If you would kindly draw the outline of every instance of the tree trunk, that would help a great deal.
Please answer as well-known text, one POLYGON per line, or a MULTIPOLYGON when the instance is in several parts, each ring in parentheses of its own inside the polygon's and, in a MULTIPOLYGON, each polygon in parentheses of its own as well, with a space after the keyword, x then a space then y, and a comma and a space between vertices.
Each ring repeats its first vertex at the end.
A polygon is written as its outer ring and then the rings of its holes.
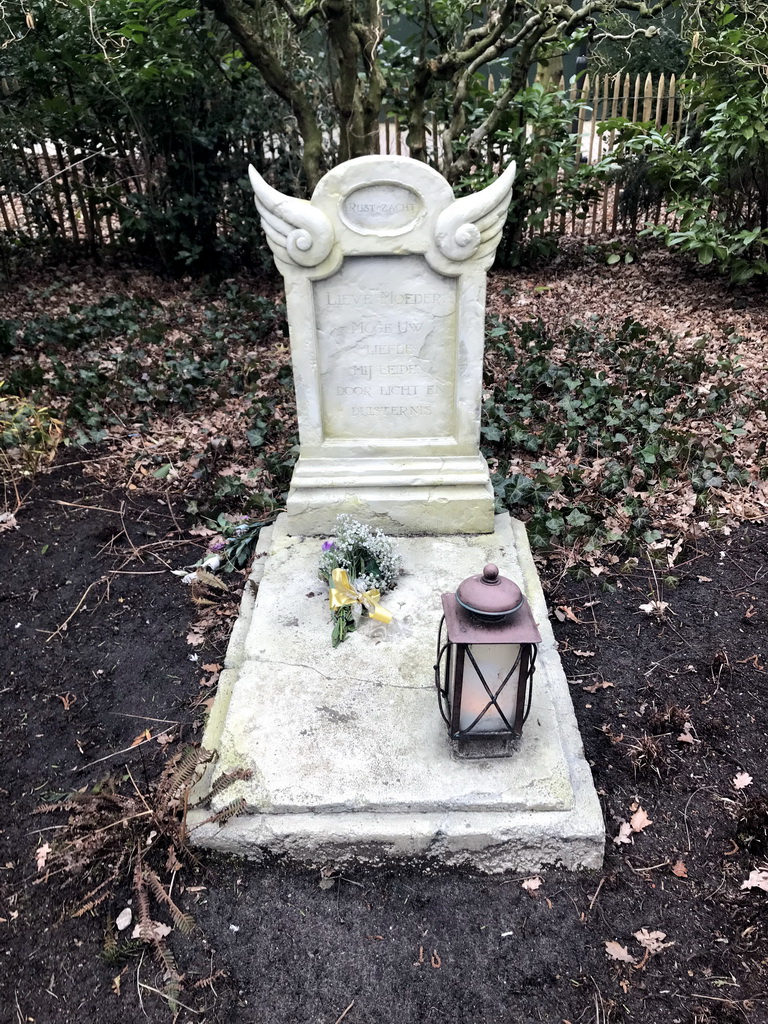
POLYGON ((268 87, 288 103, 297 120, 299 131, 304 142, 303 165, 307 188, 311 193, 323 172, 323 139, 315 111, 301 83, 292 76, 291 69, 283 64, 269 41, 260 35, 254 23, 230 0, 202 0, 219 21, 229 28, 248 59, 260 72, 268 87))

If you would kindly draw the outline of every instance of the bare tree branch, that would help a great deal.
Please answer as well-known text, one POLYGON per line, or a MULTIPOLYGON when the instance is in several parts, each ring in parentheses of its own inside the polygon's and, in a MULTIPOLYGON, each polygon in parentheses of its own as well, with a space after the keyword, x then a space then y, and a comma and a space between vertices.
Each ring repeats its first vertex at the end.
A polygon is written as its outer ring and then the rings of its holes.
POLYGON ((267 39, 259 33, 253 19, 245 16, 232 0, 202 0, 205 5, 221 23, 227 26, 250 62, 259 70, 268 86, 289 104, 296 118, 304 144, 303 164, 308 186, 311 190, 320 178, 323 153, 322 136, 314 108, 301 83, 292 75, 291 70, 282 63, 267 39))

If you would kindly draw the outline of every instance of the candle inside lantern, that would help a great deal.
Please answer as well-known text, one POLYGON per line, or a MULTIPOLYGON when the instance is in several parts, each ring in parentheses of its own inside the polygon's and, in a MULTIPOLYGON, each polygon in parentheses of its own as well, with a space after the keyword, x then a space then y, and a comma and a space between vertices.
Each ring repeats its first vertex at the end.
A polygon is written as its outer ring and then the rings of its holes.
MULTIPOLYGON (((491 692, 495 694, 517 659, 520 651, 519 645, 473 644, 468 646, 491 692)), ((469 729, 490 702, 490 698, 467 652, 464 657, 461 693, 459 726, 462 731, 469 729)), ((498 704, 507 720, 506 725, 496 707, 492 704, 472 729, 472 733, 506 731, 514 723, 519 675, 519 665, 497 697, 498 704)), ((456 648, 451 651, 452 659, 452 679, 456 680, 456 648)))

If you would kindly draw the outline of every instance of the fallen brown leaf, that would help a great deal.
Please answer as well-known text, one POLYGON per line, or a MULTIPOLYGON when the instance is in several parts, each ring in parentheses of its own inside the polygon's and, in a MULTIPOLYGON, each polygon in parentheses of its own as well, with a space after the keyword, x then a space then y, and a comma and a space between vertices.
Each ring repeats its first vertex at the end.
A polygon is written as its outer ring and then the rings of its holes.
POLYGON ((582 689, 586 692, 594 694, 600 689, 608 688, 612 688, 616 685, 610 681, 598 681, 591 685, 582 687, 582 689))
POLYGON ((629 953, 627 947, 622 945, 616 941, 605 941, 605 950, 608 957, 612 960, 632 964, 637 963, 636 958, 629 953))
POLYGON ((204 525, 200 525, 193 528, 188 531, 191 536, 209 537, 217 535, 217 531, 204 525))
POLYGON ((18 524, 13 513, 9 512, 0 513, 0 533, 12 529, 19 529, 18 524))
POLYGON ((662 941, 666 938, 666 933, 659 931, 655 931, 649 932, 646 928, 642 928, 634 933, 633 933, 638 942, 652 955, 656 954, 663 949, 674 945, 674 942, 666 942, 662 941))
POLYGON ((687 868, 684 862, 679 858, 672 866, 671 870, 674 875, 681 878, 688 878, 688 873, 687 868))
POLYGON ((532 894, 534 894, 536 890, 538 890, 542 883, 542 879, 538 876, 534 876, 523 880, 521 886, 522 888, 532 894))
POLYGON ((745 889, 758 888, 768 892, 768 870, 762 869, 753 869, 750 873, 749 878, 742 883, 741 888, 743 891, 745 889))
POLYGON ((38 872, 42 871, 45 867, 48 855, 52 849, 47 842, 35 850, 35 855, 38 872))
POLYGON ((679 742, 693 744, 699 741, 693 735, 691 731, 694 725, 690 722, 684 722, 683 731, 678 735, 677 740, 679 742))
POLYGON ((622 822, 618 833, 613 840, 615 844, 629 844, 632 842, 631 837, 632 829, 630 823, 626 822, 622 822))
POLYGON ((669 604, 666 602, 658 600, 653 600, 645 604, 640 604, 639 609, 649 616, 664 617, 665 612, 669 608, 669 604))
POLYGON ((132 938, 136 939, 143 938, 147 940, 154 940, 159 941, 168 936, 171 932, 171 927, 164 923, 152 920, 147 928, 143 928, 141 923, 136 924, 132 933, 132 938))
POLYGON ((643 808, 639 807, 632 816, 629 823, 630 827, 633 832, 640 832, 653 823, 643 808))
POLYGON ((176 854, 175 846, 172 843, 169 847, 166 863, 166 870, 171 871, 178 871, 183 867, 176 854))
POLYGON ((568 620, 577 623, 583 622, 574 613, 571 606, 565 605, 555 607, 555 615, 561 622, 568 620))

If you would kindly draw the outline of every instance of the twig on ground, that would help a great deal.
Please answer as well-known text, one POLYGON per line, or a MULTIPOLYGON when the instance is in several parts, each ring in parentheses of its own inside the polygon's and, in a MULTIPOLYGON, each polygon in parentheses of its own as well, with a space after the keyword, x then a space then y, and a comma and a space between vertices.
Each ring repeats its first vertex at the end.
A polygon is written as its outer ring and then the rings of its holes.
POLYGON ((143 721, 151 721, 164 724, 180 725, 185 724, 178 720, 171 720, 155 718, 143 715, 135 715, 128 713, 123 713, 111 711, 107 711, 108 714, 121 717, 126 717, 143 721))
POLYGON ((346 1008, 337 1019, 333 1024, 339 1024, 356 1003, 354 999, 346 1008))
POLYGON ((63 623, 53 632, 46 638, 46 643, 60 635, 67 627, 72 618, 75 616, 85 601, 90 591, 96 586, 107 581, 107 577, 103 576, 91 583, 81 597, 74 609, 63 623))
POLYGON ((625 860, 628 866, 636 873, 643 873, 659 869, 670 865, 670 861, 666 860, 655 865, 635 867, 627 857, 625 860))
POLYGON ((138 964, 136 973, 137 995, 142 1012, 147 1019, 149 1019, 145 1010, 141 991, 140 972, 145 954, 146 950, 142 948, 141 956, 138 964))
POLYGON ((169 1002, 169 1004, 174 1004, 187 1010, 199 1016, 203 1011, 197 1010, 179 1001, 177 997, 172 997, 151 985, 142 982, 138 982, 140 987, 156 993, 169 1002))
POLYGON ((93 506, 65 501, 60 499, 49 499, 54 503, 64 506, 83 509, 93 511, 99 511, 119 515, 121 515, 121 509, 111 509, 99 506, 93 506))
POLYGON ((120 574, 123 575, 150 575, 161 574, 166 575, 168 570, 162 570, 135 571, 121 570, 110 570, 110 575, 120 574))
POLYGON ((125 501, 121 501, 120 515, 122 527, 122 531, 126 538, 134 554, 135 559, 141 562, 142 558, 131 537, 126 526, 124 514, 125 514, 125 501))
POLYGON ((10 461, 4 449, 2 452, 2 458, 14 492, 16 504, 12 512, 13 516, 20 510, 27 498, 28 494, 23 498, 20 496, 17 483, 17 479, 10 461))
POLYGON ((704 901, 708 900, 712 898, 724 887, 726 880, 725 874, 723 874, 720 883, 716 889, 706 895, 703 899, 704 901))
POLYGON ((126 770, 133 786, 136 792, 144 806, 149 814, 153 813, 146 800, 144 796, 141 792, 134 779, 129 767, 126 764, 126 770))
POLYGON ((176 518, 175 514, 171 505, 169 497, 166 492, 166 503, 168 507, 170 515, 173 521, 177 531, 180 535, 184 533, 184 531, 179 524, 176 518))
POLYGON ((168 730, 161 730, 154 735, 136 744, 111 753, 82 766, 78 766, 72 769, 73 772, 77 772, 82 771, 94 765, 102 762, 112 757, 137 749, 144 744, 156 739, 158 735, 168 730))
POLYGON ((591 900, 588 908, 588 912, 591 912, 597 900, 602 887, 605 881, 606 876, 602 876, 599 883, 597 888, 591 900))
MULTIPOLYGON (((99 834, 117 826, 125 824, 131 820, 153 814, 153 810, 146 810, 122 817, 122 818, 107 825, 89 832, 89 838, 95 835, 99 834)), ((75 839, 64 845, 67 848, 79 842, 79 839, 75 839)))
POLYGON ((724 1003, 733 1009, 740 1011, 744 1016, 745 1020, 749 1021, 749 1016, 741 1002, 737 1000, 728 999, 723 997, 718 997, 696 993, 692 993, 689 995, 675 994, 677 998, 689 1000, 692 999, 699 999, 707 1001, 712 1001, 724 1003))
POLYGON ((606 1024, 607 1018, 605 1013, 605 1009, 602 994, 594 978, 591 975, 590 977, 595 989, 594 997, 595 1007, 595 1024, 606 1024))
POLYGON ((687 838, 687 852, 691 853, 691 839, 690 830, 688 824, 688 808, 693 798, 700 792, 708 790, 711 787, 699 787, 689 796, 684 809, 684 822, 687 838))

